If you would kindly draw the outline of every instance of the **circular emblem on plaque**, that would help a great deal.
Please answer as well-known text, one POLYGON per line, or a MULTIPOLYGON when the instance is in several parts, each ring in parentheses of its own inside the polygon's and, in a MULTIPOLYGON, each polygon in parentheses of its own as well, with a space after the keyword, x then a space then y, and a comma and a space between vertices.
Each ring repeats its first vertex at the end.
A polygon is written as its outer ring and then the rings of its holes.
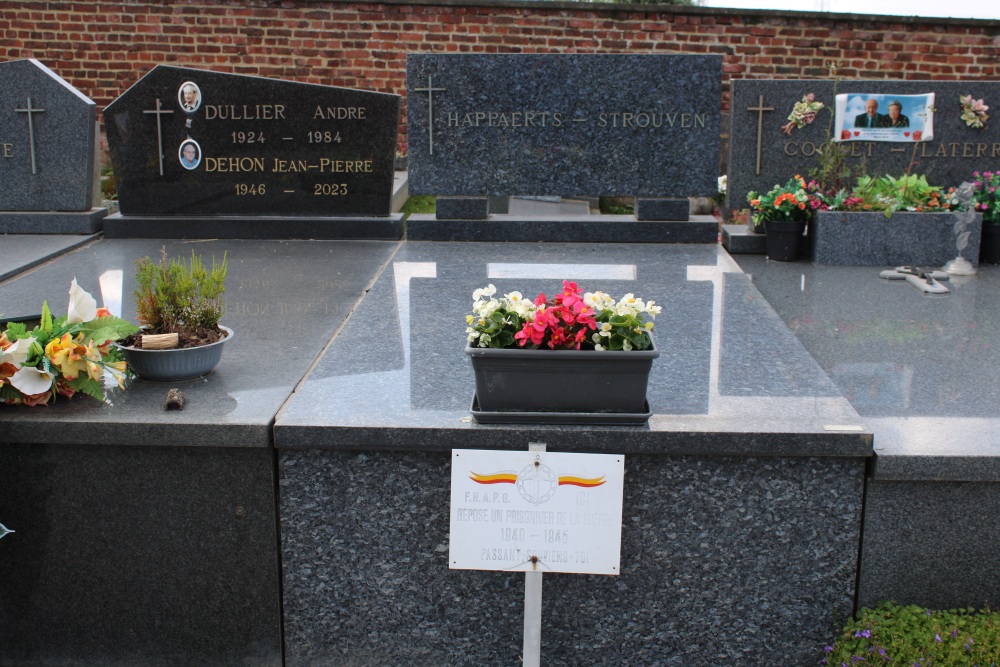
POLYGON ((178 90, 178 101, 181 107, 185 112, 192 113, 196 111, 201 106, 202 100, 202 93, 199 86, 195 83, 191 81, 187 81, 182 84, 178 90))
POLYGON ((547 466, 536 461, 526 467, 518 473, 516 485, 518 491, 525 500, 535 505, 541 504, 551 499, 558 488, 558 478, 554 471, 547 466))

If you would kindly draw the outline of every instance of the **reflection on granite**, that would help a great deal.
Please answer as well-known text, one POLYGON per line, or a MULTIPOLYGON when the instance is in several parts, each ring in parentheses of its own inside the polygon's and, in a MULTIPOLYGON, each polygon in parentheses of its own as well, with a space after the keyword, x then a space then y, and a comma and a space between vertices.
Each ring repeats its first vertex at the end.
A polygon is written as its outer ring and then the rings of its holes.
MULTIPOLYGON (((628 456, 626 460, 620 576, 552 575, 544 577, 542 659, 544 665, 707 665, 810 664, 836 630, 836 620, 852 612, 864 469, 856 460, 832 458, 783 458, 628 456)), ((440 452, 359 452, 320 450, 279 452, 286 665, 507 665, 519 663, 522 633, 524 577, 516 573, 448 570, 450 456, 440 452)))
MULTIPOLYGON (((5 234, 0 237, 4 251, 0 255, 0 281, 5 280, 34 267, 52 258, 84 244, 96 240, 97 236, 35 235, 15 235, 5 234)), ((23 314, 39 314, 42 303, 32 304, 33 310, 26 304, 8 303, 0 296, 0 314, 11 316, 23 314), (32 312, 23 311, 26 308, 32 312)))
POLYGON ((866 456, 870 449, 869 436, 858 429, 859 417, 723 250, 713 245, 449 243, 405 242, 276 421, 275 442, 278 447, 351 447, 446 450, 454 446, 522 448, 531 440, 544 440, 551 446, 575 450, 731 454, 866 456), (518 290, 528 297, 560 290, 562 278, 576 280, 583 289, 600 289, 617 297, 630 292, 664 307, 654 332, 661 354, 650 375, 649 402, 654 414, 647 426, 629 428, 623 443, 621 427, 558 427, 475 424, 469 413, 474 384, 471 366, 462 351, 465 343, 464 316, 471 311, 472 291, 493 282, 500 293, 518 290))
MULTIPOLYGON (((399 243, 375 241, 256 241, 222 240, 197 242, 170 241, 165 246, 170 256, 189 256, 193 249, 207 260, 228 253, 229 270, 222 322, 236 331, 236 337, 228 344, 219 367, 206 378, 166 384, 137 380, 124 392, 112 390, 110 406, 81 395, 44 409, 10 409, 0 411, 6 441, 64 443, 70 441, 100 444, 186 444, 246 447, 270 444, 272 418, 399 243), (187 394, 187 407, 183 412, 162 410, 164 393, 174 385, 187 394)), ((45 299, 56 313, 65 313, 69 283, 74 278, 101 303, 120 304, 122 316, 134 322, 134 261, 146 255, 158 258, 163 241, 115 239, 96 242, 0 286, 0 310, 30 307, 37 313, 45 299)))
POLYGON ((902 474, 917 474, 914 465, 927 464, 927 477, 940 478, 949 474, 934 461, 935 457, 978 457, 980 464, 963 467, 977 476, 962 479, 1000 479, 1000 374, 1000 267, 982 265, 974 278, 955 278, 945 283, 951 291, 948 295, 925 296, 906 282, 879 279, 880 267, 820 267, 801 262, 789 264, 770 262, 761 257, 742 256, 737 259, 757 287, 863 417, 866 428, 874 433, 878 477, 892 477, 902 474))

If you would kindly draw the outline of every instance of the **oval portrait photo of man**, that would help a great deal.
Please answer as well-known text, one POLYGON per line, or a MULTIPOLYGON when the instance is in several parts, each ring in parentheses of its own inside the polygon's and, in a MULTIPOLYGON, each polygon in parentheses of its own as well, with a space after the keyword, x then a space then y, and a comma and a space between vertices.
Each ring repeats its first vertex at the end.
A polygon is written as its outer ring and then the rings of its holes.
POLYGON ((181 164, 186 170, 195 170, 199 165, 202 157, 202 153, 199 145, 194 139, 187 139, 180 144, 178 155, 181 164))
POLYGON ((187 81, 180 86, 178 93, 178 100, 181 107, 185 112, 191 113, 195 111, 200 107, 202 100, 202 94, 198 85, 191 81, 187 81))

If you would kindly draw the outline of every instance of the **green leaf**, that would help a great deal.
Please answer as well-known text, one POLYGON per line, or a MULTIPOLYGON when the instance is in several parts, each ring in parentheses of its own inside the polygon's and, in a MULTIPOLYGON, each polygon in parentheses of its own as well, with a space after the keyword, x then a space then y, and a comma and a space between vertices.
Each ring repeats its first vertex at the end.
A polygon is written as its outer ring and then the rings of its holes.
POLYGON ((30 335, 27 333, 26 324, 19 322, 11 322, 13 323, 8 323, 6 331, 8 340, 12 342, 21 339, 26 338, 30 335))

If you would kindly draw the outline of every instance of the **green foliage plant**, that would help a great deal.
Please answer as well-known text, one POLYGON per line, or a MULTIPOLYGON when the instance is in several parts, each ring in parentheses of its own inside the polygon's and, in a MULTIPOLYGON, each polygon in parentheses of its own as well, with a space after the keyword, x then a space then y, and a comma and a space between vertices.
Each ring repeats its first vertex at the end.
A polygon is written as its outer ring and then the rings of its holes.
POLYGON ((169 258, 163 247, 159 263, 155 263, 148 256, 136 261, 136 276, 137 288, 134 293, 138 321, 152 333, 170 333, 202 329, 217 329, 223 310, 222 296, 225 290, 225 283, 228 267, 226 253, 218 264, 213 256, 210 270, 193 250, 189 261, 179 258, 169 258))
POLYGON ((1000 614, 987 608, 977 611, 971 608, 932 611, 913 605, 905 606, 883 601, 873 609, 863 609, 845 625, 838 638, 824 649, 820 664, 830 667, 873 665, 889 667, 1000 667, 1000 614))

